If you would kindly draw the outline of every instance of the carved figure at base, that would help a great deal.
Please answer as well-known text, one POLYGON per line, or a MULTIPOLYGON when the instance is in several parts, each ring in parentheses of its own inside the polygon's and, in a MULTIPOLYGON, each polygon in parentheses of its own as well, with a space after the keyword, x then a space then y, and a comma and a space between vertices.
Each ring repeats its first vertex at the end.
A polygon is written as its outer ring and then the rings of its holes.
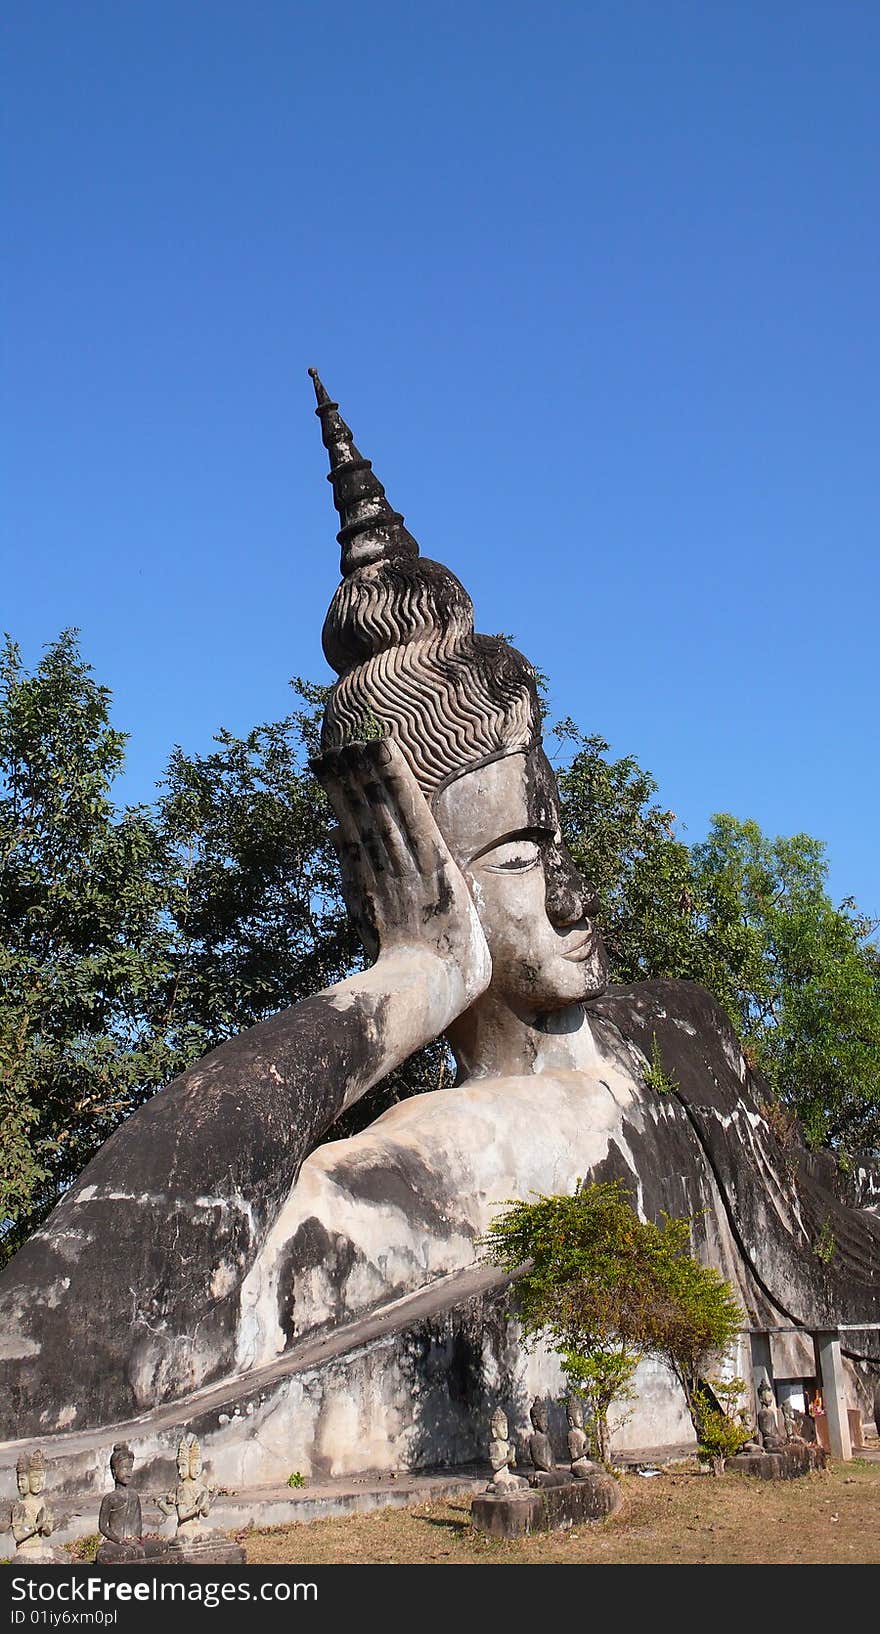
POLYGON ((97 1526, 103 1538, 95 1557, 98 1564, 126 1564, 156 1557, 166 1552, 167 1544, 161 1539, 144 1539, 140 1496, 131 1486, 135 1455, 126 1443, 116 1443, 111 1454, 110 1469, 114 1482, 114 1490, 102 1499, 97 1526))
POLYGON ((757 1417, 757 1427, 760 1440, 764 1451, 779 1451, 785 1444, 785 1438, 779 1434, 779 1425, 773 1388, 765 1374, 758 1388, 758 1396, 760 1405, 757 1417))
POLYGON ((548 1431, 548 1417, 546 1403, 540 1398, 536 1397, 530 1410, 532 1430, 528 1443, 528 1452, 534 1470, 529 1479, 529 1485, 533 1487, 545 1487, 563 1484, 570 1479, 569 1472, 558 1469, 548 1431))
POLYGON ((178 1481, 172 1490, 157 1502, 160 1511, 167 1516, 177 1514, 177 1527, 175 1538, 167 1545, 169 1560, 190 1564, 245 1564, 245 1550, 221 1532, 205 1525, 214 1495, 205 1478, 200 1445, 194 1433, 187 1433, 180 1441, 177 1451, 178 1481))
POLYGON ((160 1511, 167 1516, 177 1513, 177 1536, 184 1539, 206 1535, 210 1530, 202 1524, 207 1519, 213 1494, 204 1477, 200 1445, 194 1434, 189 1433, 180 1440, 177 1452, 178 1483, 166 1496, 157 1500, 160 1511))
POLYGON ((489 1445, 489 1459, 492 1472, 492 1479, 485 1490, 490 1493, 505 1494, 527 1488, 529 1482, 513 1473, 516 1460, 515 1447, 509 1439, 507 1415, 499 1406, 494 1412, 491 1421, 491 1439, 489 1445))
POLYGON ((801 1419, 795 1408, 791 1399, 786 1399, 782 1404, 781 1410, 785 1431, 785 1439, 788 1444, 804 1444, 804 1438, 801 1432, 801 1419))
POLYGON ((738 1415, 742 1431, 749 1437, 739 1448, 739 1456, 746 1455, 752 1456, 763 1454, 764 1449, 747 1408, 742 1408, 738 1415))
POLYGON ((19 1458, 16 1467, 16 1474, 19 1499, 12 1508, 10 1526, 17 1548, 12 1561, 16 1564, 63 1562, 68 1557, 53 1549, 47 1541, 54 1527, 54 1518, 44 1496, 45 1466, 41 1449, 37 1449, 19 1458))
POLYGON ((576 1479, 585 1479, 597 1472, 599 1466, 590 1455, 590 1443, 584 1429, 583 1406, 577 1398, 569 1398, 566 1404, 568 1427, 567 1442, 570 1460, 571 1474, 576 1479))

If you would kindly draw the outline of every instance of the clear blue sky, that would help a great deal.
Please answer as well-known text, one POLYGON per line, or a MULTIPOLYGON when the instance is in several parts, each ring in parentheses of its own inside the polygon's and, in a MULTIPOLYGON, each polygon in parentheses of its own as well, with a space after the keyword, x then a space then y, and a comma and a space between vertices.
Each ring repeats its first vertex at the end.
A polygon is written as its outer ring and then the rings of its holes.
POLYGON ((150 799, 172 743, 203 751, 220 725, 239 731, 287 712, 290 674, 326 678, 319 631, 337 579, 336 524, 306 366, 316 364, 423 549, 454 568, 475 598, 479 629, 508 631, 550 678, 554 705, 655 771, 664 798, 698 839, 716 809, 754 817, 772 833, 807 829, 829 844, 832 890, 880 913, 877 757, 880 7, 869 0, 591 0, 297 3, 293 0, 6 0, 4 21, 7 266, 4 420, 6 542, 0 618, 32 661, 64 625, 81 626, 84 652, 114 695, 114 722, 132 734, 125 796, 150 799))

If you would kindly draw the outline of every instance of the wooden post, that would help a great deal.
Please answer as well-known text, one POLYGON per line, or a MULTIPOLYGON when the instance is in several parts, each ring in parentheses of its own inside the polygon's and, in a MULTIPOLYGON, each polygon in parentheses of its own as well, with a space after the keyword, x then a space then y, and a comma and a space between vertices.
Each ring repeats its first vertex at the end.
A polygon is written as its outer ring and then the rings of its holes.
POLYGON ((841 1354, 839 1332, 835 1330, 826 1330, 813 1334, 817 1373, 821 1384, 831 1455, 839 1460, 850 1460, 852 1456, 844 1373, 841 1354))

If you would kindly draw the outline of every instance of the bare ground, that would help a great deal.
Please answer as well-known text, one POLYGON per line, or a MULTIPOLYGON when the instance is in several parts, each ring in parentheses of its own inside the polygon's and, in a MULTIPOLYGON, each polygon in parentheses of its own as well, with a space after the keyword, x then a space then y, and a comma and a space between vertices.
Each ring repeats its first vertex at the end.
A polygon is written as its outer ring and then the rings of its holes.
MULTIPOLYGON (((651 1479, 629 1473, 621 1477, 623 1501, 617 1514, 606 1522, 508 1542, 488 1538, 471 1527, 469 1498, 444 1501, 235 1534, 245 1547, 248 1564, 283 1565, 362 1564, 880 1564, 880 1461, 855 1460, 790 1482, 766 1482, 734 1474, 718 1479, 697 1472, 696 1467, 667 1469, 651 1479)), ((99 1540, 96 1535, 69 1547, 73 1560, 92 1560, 99 1540)))
POLYGON ((737 1564, 880 1563, 880 1464, 856 1461, 793 1481, 774 1483, 731 1474, 719 1480, 690 1470, 667 1471, 656 1477, 622 1476, 623 1502, 616 1516, 601 1524, 509 1542, 488 1539, 471 1528, 469 1501, 458 1499, 242 1534, 249 1564, 358 1564, 737 1564))

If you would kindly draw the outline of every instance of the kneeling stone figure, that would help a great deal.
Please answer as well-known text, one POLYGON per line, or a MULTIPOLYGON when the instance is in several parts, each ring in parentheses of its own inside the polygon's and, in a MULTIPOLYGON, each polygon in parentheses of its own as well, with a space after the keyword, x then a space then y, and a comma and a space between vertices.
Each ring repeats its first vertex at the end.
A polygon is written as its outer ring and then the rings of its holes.
POLYGON ((516 1458, 515 1447, 509 1438, 507 1417, 502 1408, 497 1408, 491 1419, 491 1437, 489 1445, 489 1459, 492 1472, 492 1479, 486 1488, 487 1492, 495 1494, 508 1494, 528 1487, 527 1480, 513 1473, 516 1458))

